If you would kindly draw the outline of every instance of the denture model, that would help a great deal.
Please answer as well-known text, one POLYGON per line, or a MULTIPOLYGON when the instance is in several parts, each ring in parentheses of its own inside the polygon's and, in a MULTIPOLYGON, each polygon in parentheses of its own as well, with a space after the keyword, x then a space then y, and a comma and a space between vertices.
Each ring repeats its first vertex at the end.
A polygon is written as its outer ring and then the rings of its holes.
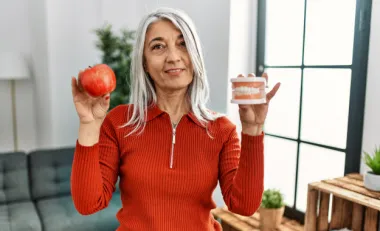
POLYGON ((240 77, 231 79, 232 85, 232 98, 231 103, 240 104, 261 104, 266 103, 266 94, 265 90, 266 86, 266 79, 263 77, 240 77))

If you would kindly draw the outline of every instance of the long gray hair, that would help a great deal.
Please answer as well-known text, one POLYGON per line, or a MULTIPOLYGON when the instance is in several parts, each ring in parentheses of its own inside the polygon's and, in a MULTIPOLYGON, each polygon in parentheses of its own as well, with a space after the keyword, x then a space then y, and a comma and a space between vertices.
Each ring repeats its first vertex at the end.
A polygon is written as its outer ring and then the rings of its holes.
POLYGON ((206 108, 206 104, 209 98, 209 88, 200 40, 196 31, 194 24, 187 14, 180 10, 169 8, 159 8, 145 16, 141 21, 137 30, 131 65, 131 77, 132 75, 130 102, 133 106, 132 114, 127 123, 124 124, 123 127, 133 125, 134 128, 127 136, 141 129, 141 133, 145 128, 147 116, 147 110, 150 105, 157 103, 157 98, 154 86, 149 76, 144 70, 143 64, 144 60, 144 43, 147 30, 151 24, 159 20, 169 20, 182 32, 191 61, 193 66, 194 74, 193 80, 190 84, 187 91, 187 97, 190 102, 192 111, 200 123, 203 124, 207 132, 207 123, 221 116, 221 114, 213 113, 206 108))

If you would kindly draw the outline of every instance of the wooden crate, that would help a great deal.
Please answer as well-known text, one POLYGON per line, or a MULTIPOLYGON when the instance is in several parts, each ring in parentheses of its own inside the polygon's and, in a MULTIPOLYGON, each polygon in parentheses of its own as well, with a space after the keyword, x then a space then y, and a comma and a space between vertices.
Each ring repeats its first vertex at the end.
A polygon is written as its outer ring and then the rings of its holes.
POLYGON ((378 211, 380 211, 380 193, 368 190, 364 187, 363 178, 360 174, 349 174, 344 177, 337 178, 309 184, 308 189, 307 204, 307 208, 305 220, 305 230, 310 231, 325 231, 335 229, 347 228, 354 231, 378 231, 378 211), (328 220, 328 216, 330 209, 331 209, 331 221, 328 220), (328 208, 330 204, 330 196, 332 199, 332 208, 328 208))
MULTIPOLYGON (((221 219, 221 223, 224 231, 260 231, 260 215, 258 212, 251 216, 242 216, 231 212, 226 208, 217 208, 212 210, 212 214, 217 218, 221 219)), ((294 220, 290 220, 284 217, 282 223, 277 231, 304 231, 303 226, 294 220)))

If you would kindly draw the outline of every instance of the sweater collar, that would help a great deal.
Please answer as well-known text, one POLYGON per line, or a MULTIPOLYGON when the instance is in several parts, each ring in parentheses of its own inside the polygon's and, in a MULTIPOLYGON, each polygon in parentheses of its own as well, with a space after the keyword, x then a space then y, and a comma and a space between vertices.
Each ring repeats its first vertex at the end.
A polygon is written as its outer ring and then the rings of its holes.
MULTIPOLYGON (((151 104, 148 108, 147 113, 147 122, 148 122, 154 119, 164 113, 166 113, 166 112, 162 110, 155 104, 151 104)), ((184 115, 190 118, 194 123, 203 128, 204 127, 200 121, 196 118, 195 114, 191 111, 184 115)))

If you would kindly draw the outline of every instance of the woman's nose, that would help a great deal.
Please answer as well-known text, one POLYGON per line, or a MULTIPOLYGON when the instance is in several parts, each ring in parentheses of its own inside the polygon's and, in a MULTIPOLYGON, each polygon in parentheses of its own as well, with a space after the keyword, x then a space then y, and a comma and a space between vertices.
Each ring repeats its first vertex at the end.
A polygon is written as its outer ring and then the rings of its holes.
POLYGON ((180 51, 176 48, 170 48, 168 49, 167 58, 167 62, 177 62, 181 59, 180 55, 180 51))

